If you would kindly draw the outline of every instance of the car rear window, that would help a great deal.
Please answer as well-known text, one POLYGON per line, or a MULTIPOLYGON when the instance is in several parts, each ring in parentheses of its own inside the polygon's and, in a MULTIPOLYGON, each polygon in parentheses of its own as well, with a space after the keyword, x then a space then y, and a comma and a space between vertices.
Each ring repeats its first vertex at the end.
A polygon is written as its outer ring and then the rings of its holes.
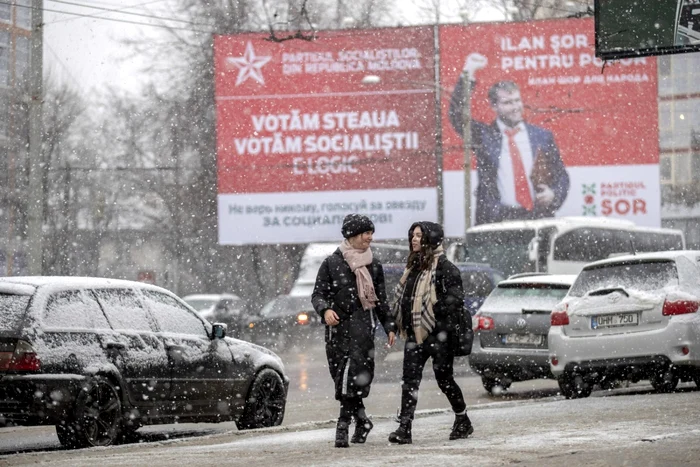
POLYGON ((678 274, 674 260, 662 261, 629 262, 609 264, 593 268, 585 269, 580 273, 570 291, 570 296, 581 297, 592 291, 613 288, 618 288, 648 291, 658 290, 671 285, 678 285, 678 274))
POLYGON ((31 296, 10 294, 0 294, 0 331, 15 331, 20 327, 24 318, 30 298, 31 296))
POLYGON ((560 300, 568 293, 569 285, 551 284, 502 284, 495 288, 489 297, 490 302, 492 298, 499 299, 516 299, 518 300, 526 298, 548 298, 560 300))
POLYGON ((549 311, 567 294, 569 286, 560 284, 542 284, 520 283, 518 284, 501 284, 494 289, 484 302, 481 309, 487 309, 491 312, 503 311, 504 312, 513 312, 517 310, 527 309, 549 311))

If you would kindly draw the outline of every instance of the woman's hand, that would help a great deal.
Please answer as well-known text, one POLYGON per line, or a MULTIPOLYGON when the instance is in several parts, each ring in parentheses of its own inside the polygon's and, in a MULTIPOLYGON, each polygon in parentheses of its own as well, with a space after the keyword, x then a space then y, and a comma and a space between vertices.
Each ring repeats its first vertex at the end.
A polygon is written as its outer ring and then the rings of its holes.
POLYGON ((339 322, 339 318, 335 311, 331 309, 327 309, 324 313, 324 320, 327 325, 331 326, 335 326, 340 323, 339 322))
POLYGON ((394 332, 390 332, 388 335, 388 346, 391 347, 395 344, 396 336, 394 332))

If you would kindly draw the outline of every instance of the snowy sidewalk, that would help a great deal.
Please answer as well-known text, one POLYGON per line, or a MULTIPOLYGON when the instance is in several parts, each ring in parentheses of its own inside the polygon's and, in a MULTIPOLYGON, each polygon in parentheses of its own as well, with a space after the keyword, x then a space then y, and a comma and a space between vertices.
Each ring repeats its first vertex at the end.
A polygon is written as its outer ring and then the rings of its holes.
POLYGON ((697 465, 700 457, 699 393, 694 389, 675 394, 636 394, 568 401, 559 399, 543 402, 523 401, 482 406, 469 410, 476 431, 468 440, 448 441, 453 415, 445 412, 421 415, 414 421, 413 445, 397 446, 387 443, 387 437, 398 425, 388 418, 374 419, 375 427, 365 445, 353 445, 346 449, 333 448, 334 421, 304 423, 247 432, 235 431, 193 439, 85 450, 26 454, 0 458, 0 465, 21 465, 51 462, 51 466, 146 465, 150 467, 182 465, 195 466, 221 465, 262 466, 384 466, 409 465, 432 467, 509 464, 562 466, 589 465, 697 465))

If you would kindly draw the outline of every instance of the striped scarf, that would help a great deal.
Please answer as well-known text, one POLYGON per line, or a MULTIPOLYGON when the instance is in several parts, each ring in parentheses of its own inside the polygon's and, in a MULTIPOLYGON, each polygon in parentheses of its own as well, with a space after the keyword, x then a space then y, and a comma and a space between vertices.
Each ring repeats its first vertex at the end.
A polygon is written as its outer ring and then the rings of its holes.
MULTIPOLYGON (((436 289, 435 285, 436 281, 436 270, 440 255, 444 254, 443 246, 440 246, 434 250, 434 256, 433 263, 430 269, 421 271, 416 280, 415 292, 412 299, 411 320, 411 324, 418 344, 422 344, 435 327, 436 322, 433 310, 433 306, 437 302, 436 289)), ((394 292, 394 303, 392 311, 402 338, 406 339, 406 333, 402 324, 403 314, 401 311, 401 303, 405 290, 406 280, 412 268, 406 268, 394 292)))

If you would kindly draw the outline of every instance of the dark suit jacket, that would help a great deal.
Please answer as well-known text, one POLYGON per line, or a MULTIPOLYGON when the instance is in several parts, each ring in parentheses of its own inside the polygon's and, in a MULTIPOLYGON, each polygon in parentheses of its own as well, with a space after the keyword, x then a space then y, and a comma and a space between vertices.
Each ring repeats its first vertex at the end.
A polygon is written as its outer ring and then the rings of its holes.
MULTIPOLYGON (((476 225, 480 224, 510 220, 534 219, 554 216, 555 211, 560 208, 567 196, 570 182, 552 133, 546 129, 525 123, 533 155, 533 170, 529 175, 535 190, 539 184, 546 184, 554 193, 554 200, 548 207, 535 205, 534 211, 529 211, 522 207, 517 207, 501 204, 501 197, 498 188, 498 172, 502 142, 502 134, 495 121, 489 124, 472 120, 472 145, 477 161, 477 170, 478 182, 476 194, 476 225)), ((451 123, 458 133, 462 135, 462 107, 465 99, 461 79, 455 87, 451 100, 449 115, 451 123)))

